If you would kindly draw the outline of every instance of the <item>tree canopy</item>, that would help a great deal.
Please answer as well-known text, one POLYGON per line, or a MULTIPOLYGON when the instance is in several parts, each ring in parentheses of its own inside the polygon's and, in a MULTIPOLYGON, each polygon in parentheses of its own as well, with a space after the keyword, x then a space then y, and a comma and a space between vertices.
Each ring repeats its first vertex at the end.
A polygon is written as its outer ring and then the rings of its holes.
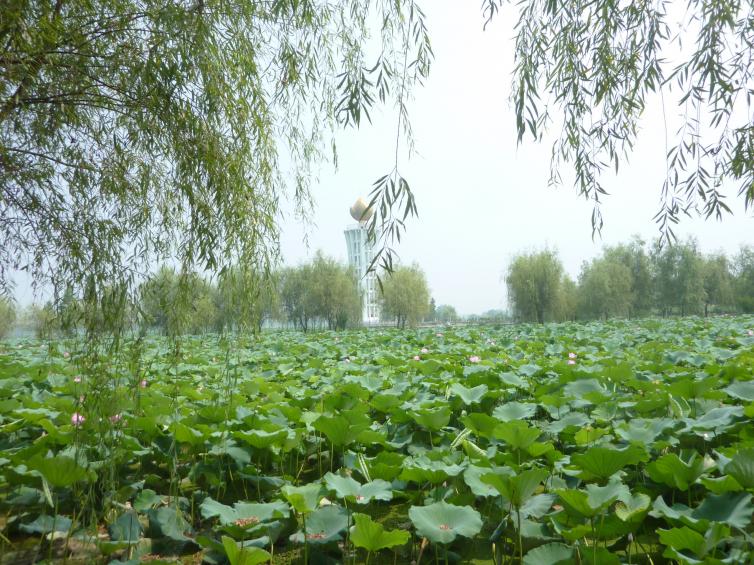
POLYGON ((430 296, 425 274, 417 264, 409 266, 400 266, 395 268, 391 275, 383 279, 382 292, 382 320, 394 319, 398 327, 414 326, 421 322, 429 313, 430 303, 430 296))
MULTIPOLYGON (((360 124, 376 102, 395 103, 401 116, 398 132, 408 132, 405 101, 412 86, 428 74, 432 53, 421 10, 412 2, 378 2, 355 0, 334 3, 197 0, 154 2, 139 0, 11 0, 3 4, 0 37, 0 289, 8 290, 10 270, 25 269, 40 283, 70 283, 91 301, 102 299, 103 288, 121 281, 131 289, 151 264, 171 256, 187 271, 204 268, 216 272, 241 260, 253 259, 266 270, 276 263, 280 200, 291 194, 300 213, 307 214, 312 163, 337 156, 330 140, 335 128, 360 124)), ((373 193, 384 234, 395 234, 391 205, 406 200, 406 213, 413 212, 411 192, 393 162, 373 193)))
POLYGON ((516 317, 525 320, 532 320, 541 323, 553 319, 558 307, 558 300, 563 272, 563 268, 556 252, 548 249, 538 252, 521 254, 515 257, 509 266, 505 279, 508 291, 508 297, 516 317))

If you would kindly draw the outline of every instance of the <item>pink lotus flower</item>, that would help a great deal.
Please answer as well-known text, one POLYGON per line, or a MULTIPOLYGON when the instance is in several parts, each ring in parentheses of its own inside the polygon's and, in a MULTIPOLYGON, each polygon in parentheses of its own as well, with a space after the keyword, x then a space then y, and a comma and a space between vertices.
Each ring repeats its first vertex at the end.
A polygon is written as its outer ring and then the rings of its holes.
POLYGON ((426 348, 427 347, 423 348, 422 347, 421 352, 422 354, 426 354, 430 351, 426 348))
POLYGON ((63 353, 63 357, 67 359, 70 357, 70 353, 67 351, 66 351, 63 353))
POLYGON ((116 424, 122 421, 122 414, 119 413, 119 414, 112 415, 110 418, 111 423, 116 424))
POLYGON ((472 363, 478 363, 482 360, 481 359, 479 356, 475 355, 469 357, 469 361, 472 363))
POLYGON ((147 381, 148 380, 144 379, 140 381, 139 386, 142 388, 146 388, 147 386, 147 381))
POLYGON ((77 427, 83 424, 85 420, 85 417, 81 414, 77 412, 74 412, 71 417, 71 424, 77 427))
POLYGON ((413 360, 418 361, 421 359, 419 355, 415 355, 413 358, 413 360))
POLYGON ((569 365, 575 365, 576 363, 577 362, 573 359, 569 359, 567 363, 569 365))
POLYGON ((577 354, 573 352, 569 352, 568 357, 570 359, 575 359, 577 358, 577 354))
POLYGON ((754 336, 754 330, 748 330, 748 336, 754 336))
POLYGON ((74 383, 81 383, 82 379, 80 375, 78 375, 73 378, 74 383))

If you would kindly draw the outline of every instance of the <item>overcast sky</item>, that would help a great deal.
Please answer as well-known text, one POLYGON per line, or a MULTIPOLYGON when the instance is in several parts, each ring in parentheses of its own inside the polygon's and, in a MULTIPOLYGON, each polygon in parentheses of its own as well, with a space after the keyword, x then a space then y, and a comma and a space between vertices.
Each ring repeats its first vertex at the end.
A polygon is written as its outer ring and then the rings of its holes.
MULTIPOLYGON (((665 173, 665 130, 660 98, 653 100, 642 123, 642 133, 630 163, 616 176, 605 177, 605 185, 612 194, 605 200, 603 237, 593 242, 590 219, 593 205, 578 196, 570 184, 557 188, 548 187, 550 144, 528 141, 517 148, 514 113, 509 100, 513 55, 511 7, 483 31, 478 3, 436 0, 424 3, 436 58, 428 82, 416 92, 410 110, 418 154, 402 162, 401 169, 416 195, 420 218, 409 221, 408 232, 397 250, 404 263, 418 262, 425 272, 436 303, 453 305, 464 315, 506 306, 503 272, 514 253, 549 246, 557 249, 567 271, 576 278, 582 261, 598 254, 603 245, 626 241, 635 233, 650 241, 659 234, 652 218, 658 209, 660 192, 665 173)), ((282 248, 287 264, 309 259, 318 248, 345 261, 347 255, 343 230, 352 221, 347 210, 358 196, 367 196, 373 181, 390 170, 394 151, 395 119, 390 110, 373 115, 373 123, 338 137, 339 170, 322 167, 319 183, 312 189, 316 200, 315 227, 308 230, 309 248, 302 243, 304 228, 293 220, 285 221, 282 248)), ((737 187, 728 188, 734 214, 721 222, 685 219, 676 231, 679 236, 696 235, 703 251, 724 250, 732 254, 744 243, 754 243, 754 217, 745 213, 742 200, 736 197, 737 187)), ((666 107, 669 136, 676 130, 675 106, 666 107)))

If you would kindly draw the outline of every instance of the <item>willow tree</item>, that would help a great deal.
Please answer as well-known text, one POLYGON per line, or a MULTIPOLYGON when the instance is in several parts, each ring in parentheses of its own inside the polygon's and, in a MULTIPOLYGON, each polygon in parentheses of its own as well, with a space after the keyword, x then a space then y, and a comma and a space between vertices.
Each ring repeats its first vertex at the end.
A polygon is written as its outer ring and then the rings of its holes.
MULTIPOLYGON (((558 128, 552 152, 551 181, 561 183, 564 162, 572 166, 578 191, 594 202, 593 229, 601 229, 600 201, 606 193, 602 173, 619 169, 637 142, 640 120, 649 104, 661 104, 667 114, 677 105, 680 115, 680 130, 667 132, 667 171, 664 179, 658 179, 660 206, 656 216, 664 239, 674 239, 672 227, 684 213, 720 218, 729 208, 724 195, 729 184, 735 185, 747 208, 754 203, 754 124, 751 92, 754 85, 754 4, 737 0, 679 0, 626 2, 618 0, 525 0, 515 3, 515 62, 512 95, 515 108, 519 142, 528 135, 540 141, 550 124, 558 128)), ((507 0, 482 0, 487 25, 497 17, 507 0)))
MULTIPOLYGON (((0 289, 8 291, 12 270, 27 270, 37 284, 69 285, 95 305, 105 289, 120 285, 129 293, 151 264, 171 257, 186 273, 199 268, 218 271, 241 261, 269 268, 277 258, 281 198, 292 197, 299 213, 306 215, 311 204, 309 189, 313 163, 337 158, 332 135, 341 126, 359 126, 376 103, 396 104, 399 132, 407 134, 406 100, 412 87, 427 75, 432 55, 423 15, 413 1, 211 0, 8 0, 0 16, 0 289)), ((401 228, 398 205, 413 213, 412 193, 391 158, 373 196, 381 233, 390 235, 401 228)))

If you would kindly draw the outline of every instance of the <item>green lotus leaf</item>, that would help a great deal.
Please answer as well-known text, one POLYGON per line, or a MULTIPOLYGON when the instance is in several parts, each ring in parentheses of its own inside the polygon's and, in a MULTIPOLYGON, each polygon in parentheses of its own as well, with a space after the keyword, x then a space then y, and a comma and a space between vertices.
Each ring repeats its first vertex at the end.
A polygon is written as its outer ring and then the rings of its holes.
POLYGON ((598 509, 605 508, 618 500, 624 501, 630 499, 630 492, 627 486, 618 480, 612 480, 605 486, 600 486, 593 484, 586 485, 587 498, 587 502, 591 508, 598 509))
POLYGON ((669 453, 650 463, 646 468, 647 473, 653 481, 684 491, 688 490, 693 483, 704 473, 705 469, 704 460, 697 457, 695 452, 691 457, 688 462, 684 462, 674 453, 669 453))
POLYGON ((387 481, 391 481, 397 477, 401 471, 403 463, 406 457, 399 453, 387 451, 381 451, 373 458, 366 460, 367 469, 371 478, 376 479, 381 479, 387 481))
POLYGON ((499 491, 489 483, 482 480, 482 476, 488 474, 500 475, 501 474, 514 474, 513 470, 506 467, 498 467, 494 468, 484 467, 480 467, 473 465, 469 465, 464 472, 463 476, 466 484, 476 496, 485 497, 496 496, 500 495, 499 491))
POLYGON ((527 388, 527 383, 517 375, 511 372, 504 372, 499 375, 500 382, 504 384, 510 385, 517 388, 527 388))
POLYGON ((251 520, 255 522, 264 522, 270 520, 284 518, 288 517, 290 512, 288 505, 281 501, 276 501, 268 503, 259 503, 237 502, 231 507, 220 503, 214 500, 210 497, 206 497, 200 506, 201 515, 205 519, 209 519, 217 516, 221 525, 231 524, 239 520, 251 520))
POLYGON ((489 390, 488 386, 484 384, 479 385, 472 388, 468 388, 456 382, 451 385, 449 389, 451 393, 461 398, 461 399, 465 405, 478 404, 482 400, 489 390))
POLYGON ((314 482, 303 486, 297 487, 290 485, 283 486, 280 491, 295 511, 301 514, 306 514, 316 510, 323 495, 322 485, 318 482, 314 482))
POLYGON ((537 408, 537 404, 514 402, 509 402, 504 404, 497 406, 493 412, 493 417, 500 421, 507 422, 517 420, 522 420, 531 418, 535 415, 537 408))
POLYGON ((166 537, 178 541, 185 541, 188 539, 185 534, 191 530, 191 526, 184 518, 180 510, 175 507, 161 507, 157 509, 150 510, 146 513, 149 520, 148 536, 154 538, 166 537))
POLYGON ((34 458, 29 464, 29 468, 38 471, 46 480, 51 485, 55 487, 67 487, 72 485, 77 482, 82 481, 88 478, 88 473, 86 469, 80 465, 72 458, 65 456, 55 456, 46 458, 38 457, 34 458))
POLYGON ((735 382, 723 389, 729 396, 750 402, 754 401, 754 382, 750 381, 743 382, 735 382))
POLYGON ((607 428, 594 428, 590 426, 587 426, 580 429, 574 436, 575 443, 580 446, 590 445, 595 443, 600 438, 608 434, 610 430, 607 428))
POLYGON ((570 397, 581 398, 590 393, 605 394, 606 390, 604 386, 596 379, 578 379, 580 380, 572 381, 565 386, 563 391, 566 396, 570 397))
POLYGON ((120 515, 108 528, 108 532, 112 541, 125 541, 130 543, 134 543, 138 541, 142 532, 142 527, 138 519, 137 513, 133 510, 129 510, 120 515))
POLYGON ((198 430, 190 427, 180 422, 173 422, 170 427, 170 430, 173 434, 177 442, 182 443, 187 443, 196 446, 203 445, 205 438, 204 434, 198 430))
POLYGON ((150 489, 145 489, 134 499, 133 508, 139 512, 143 512, 152 508, 162 503, 162 496, 159 495, 154 491, 150 489))
POLYGON ((275 445, 280 445, 288 438, 288 430, 273 425, 271 426, 265 426, 271 429, 254 429, 234 432, 233 436, 258 449, 265 449, 275 445))
POLYGON ((498 439, 505 441, 512 449, 524 450, 536 441, 542 433, 540 429, 529 427, 526 422, 518 421, 513 421, 500 424, 494 429, 494 436, 498 439))
POLYGON ((641 448, 634 445, 623 449, 607 447, 593 447, 582 453, 578 453, 571 456, 571 463, 577 466, 581 471, 579 476, 586 479, 596 478, 600 480, 605 480, 627 466, 636 464, 647 459, 647 453, 641 448))
POLYGON ((430 409, 421 409, 410 413, 411 416, 418 425, 430 431, 437 431, 448 425, 452 413, 450 408, 447 406, 441 406, 441 407, 430 409))
POLYGON ((743 488, 739 482, 731 476, 726 475, 722 477, 701 477, 700 482, 706 489, 715 494, 720 494, 728 492, 740 492, 743 488))
POLYGON ((53 532, 68 532, 72 525, 71 519, 65 516, 56 516, 40 515, 33 521, 19 526, 20 531, 30 534, 47 534, 53 532))
POLYGON ((591 422, 590 418, 583 414, 575 412, 569 412, 562 417, 548 424, 544 429, 548 433, 556 435, 559 434, 568 428, 580 428, 591 422))
MULTIPOLYGON (((540 518, 546 514, 551 508, 556 498, 556 494, 546 493, 542 493, 530 497, 524 502, 518 510, 522 518, 540 518)), ((517 521, 516 517, 516 511, 511 512, 514 516, 514 520, 517 521)))
POLYGON ((726 465, 724 470, 726 474, 732 477, 742 486, 746 488, 754 488, 754 449, 744 449, 739 451, 731 458, 730 462, 726 465))
POLYGON ((350 477, 345 477, 328 472, 324 477, 328 489, 335 491, 339 498, 349 498, 359 504, 366 504, 374 500, 378 500, 387 501, 392 499, 392 489, 391 484, 386 481, 379 479, 369 482, 363 485, 357 481, 350 477))
POLYGON ((642 445, 652 445, 664 430, 673 425, 673 420, 667 419, 646 419, 640 418, 625 422, 614 428, 615 434, 625 441, 642 445))
MULTIPOLYGON (((345 508, 333 505, 321 508, 306 516, 306 541, 310 544, 325 544, 342 540, 342 532, 348 527, 348 513, 345 508)), ((304 532, 300 531, 290 536, 291 541, 297 543, 304 543, 304 532)))
POLYGON ((500 422, 487 414, 481 413, 470 413, 460 419, 463 424, 473 432, 476 436, 486 438, 492 437, 494 429, 500 422))
POLYGON ((408 457, 404 462, 404 467, 399 476, 401 480, 423 483, 428 482, 432 484, 438 484, 450 477, 459 475, 464 470, 464 466, 442 461, 431 460, 425 456, 421 456, 414 458, 408 457))
POLYGON ((574 551, 573 547, 558 543, 548 543, 528 551, 524 557, 523 561, 523 565, 565 565, 573 563, 573 555, 574 551))
POLYGON ((647 495, 642 493, 638 493, 627 498, 622 499, 616 503, 615 509, 615 513, 623 522, 632 522, 638 517, 643 516, 648 510, 651 503, 651 498, 647 495))
MULTIPOLYGON (((693 552, 694 556, 700 558, 705 552, 705 541, 704 536, 685 526, 681 528, 663 529, 658 529, 658 535, 661 543, 678 551, 689 550, 693 552)), ((675 557, 675 555, 669 555, 669 557, 675 557)))
POLYGON ((574 489, 556 489, 555 492, 562 503, 567 513, 573 516, 587 518, 591 518, 601 513, 605 509, 600 506, 594 507, 589 504, 589 496, 586 491, 574 489))
POLYGON ((743 529, 747 527, 751 524, 752 514, 754 514, 754 505, 752 505, 752 495, 747 493, 725 493, 721 495, 709 494, 699 506, 692 513, 693 518, 715 522, 723 523, 735 528, 743 529))
POLYGON ((365 549, 369 552, 375 552, 385 549, 406 544, 410 538, 409 532, 404 530, 385 530, 382 525, 374 521, 367 515, 358 513, 354 513, 352 516, 354 523, 350 531, 350 541, 357 547, 365 549))
POLYGON ((250 546, 246 546, 242 548, 231 538, 226 536, 222 536, 222 544, 230 565, 257 565, 268 562, 273 557, 270 553, 262 548, 250 546))
POLYGON ((733 424, 734 420, 743 416, 743 407, 739 406, 723 406, 721 407, 713 408, 698 418, 686 418, 687 429, 695 431, 713 431, 716 433, 720 433, 728 428, 733 424))
POLYGON ((321 416, 312 423, 312 427, 326 435, 328 439, 334 446, 341 447, 349 445, 357 439, 360 433, 368 429, 370 425, 368 421, 353 422, 343 415, 337 415, 333 416, 321 416))
POLYGON ((458 506, 441 501, 427 506, 411 506, 409 510, 409 516, 419 535, 428 539, 433 543, 448 544, 460 536, 471 538, 481 531, 482 523, 481 514, 469 506, 458 506))
POLYGON ((514 508, 519 508, 530 498, 537 488, 550 475, 549 471, 542 469, 531 469, 512 476, 505 474, 482 474, 481 480, 495 488, 501 496, 512 504, 514 508))

